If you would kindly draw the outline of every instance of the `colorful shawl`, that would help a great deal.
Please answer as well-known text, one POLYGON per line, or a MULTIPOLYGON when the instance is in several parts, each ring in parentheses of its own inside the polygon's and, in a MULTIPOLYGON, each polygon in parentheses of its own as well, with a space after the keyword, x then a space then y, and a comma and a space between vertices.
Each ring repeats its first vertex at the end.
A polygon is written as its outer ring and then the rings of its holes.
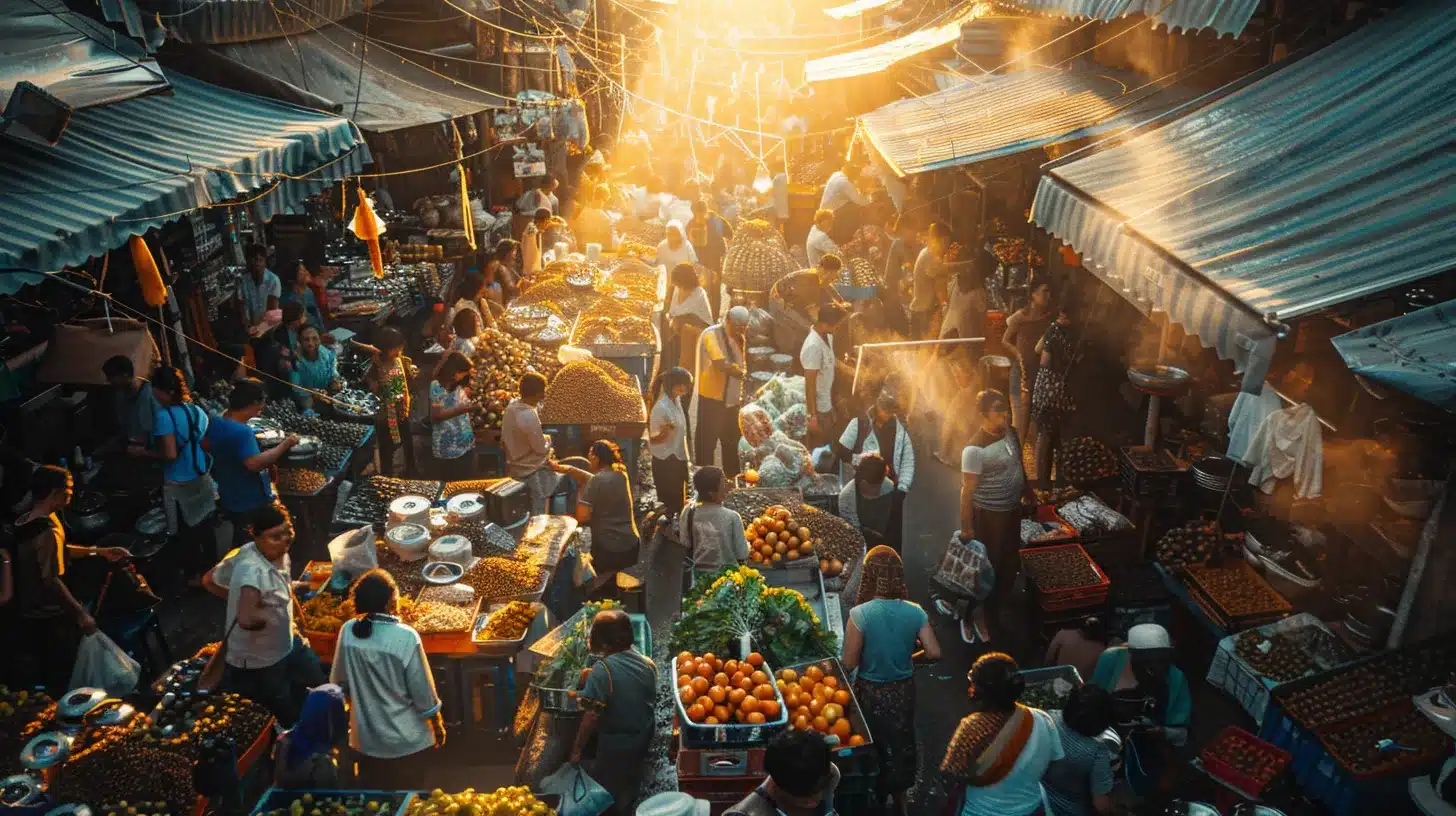
POLYGON ((1008 775, 1027 744, 1034 730, 1034 716, 1030 709, 1018 704, 1013 712, 976 712, 962 719, 951 741, 941 765, 942 772, 972 787, 986 787, 1000 782, 1008 775))
POLYGON ((888 599, 908 599, 908 591, 905 583, 903 563, 899 554, 887 545, 877 545, 869 550, 864 559, 855 604, 860 605, 877 598, 888 599))

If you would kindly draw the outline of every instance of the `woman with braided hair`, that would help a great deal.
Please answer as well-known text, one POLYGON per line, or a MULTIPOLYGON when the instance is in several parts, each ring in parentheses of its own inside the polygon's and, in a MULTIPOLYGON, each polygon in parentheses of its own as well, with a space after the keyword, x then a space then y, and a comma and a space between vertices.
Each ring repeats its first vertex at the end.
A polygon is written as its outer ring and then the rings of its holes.
POLYGON ((888 546, 878 545, 867 553, 861 567, 856 604, 851 610, 845 632, 842 662, 847 671, 855 672, 854 689, 880 756, 880 774, 877 785, 878 800, 891 799, 895 813, 906 814, 905 794, 914 784, 916 767, 914 660, 918 642, 926 659, 939 659, 940 648, 924 609, 909 600, 900 554, 888 546))
POLYGON ((1065 758, 1055 722, 1047 712, 1022 706, 1018 701, 1026 687, 1014 658, 994 651, 978 658, 968 674, 973 712, 961 719, 939 768, 952 785, 952 801, 959 816, 1045 816, 1048 812, 1040 782, 1047 768, 1054 761, 1065 758))

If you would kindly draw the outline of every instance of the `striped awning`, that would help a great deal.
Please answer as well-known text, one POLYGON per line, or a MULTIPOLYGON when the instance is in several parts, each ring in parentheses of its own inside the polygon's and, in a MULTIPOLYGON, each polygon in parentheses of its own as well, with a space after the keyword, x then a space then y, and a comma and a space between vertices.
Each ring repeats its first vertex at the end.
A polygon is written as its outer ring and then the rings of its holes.
POLYGON ((1267 362, 1281 321, 1456 268, 1456 116, 1456 17, 1439 1, 1408 6, 1189 115, 1103 151, 1052 169, 1041 180, 1033 206, 1033 220, 1084 255, 1084 265, 1142 308, 1162 310, 1225 357, 1241 365, 1267 362))
POLYGON ((365 0, 208 0, 135 0, 141 5, 160 14, 170 37, 180 42, 196 44, 218 44, 244 42, 305 34, 317 29, 329 28, 335 22, 363 11, 367 5, 365 0))
POLYGON ((1333 345, 1353 372, 1448 410, 1456 411, 1456 299, 1388 320, 1333 338, 1333 345))
MULTIPOLYGON (((347 175, 358 173, 369 157, 360 132, 347 119, 222 89, 179 75, 172 75, 173 95, 148 97, 75 113, 63 142, 52 149, 18 141, 5 144, 0 156, 0 267, 50 272, 121 246, 129 237, 178 218, 195 208, 241 199, 262 219, 293 210, 306 198, 347 175)), ((0 277, 0 292, 8 285, 9 275, 0 277)))
MULTIPOLYGON (((139 43, 114 33, 101 24, 68 10, 60 0, 26 0, 0 4, 0 111, 4 111, 19 81, 26 81, 75 110, 114 103, 168 90, 169 86, 162 70, 139 43)), ((27 137, 31 134, 15 132, 24 128, 24 122, 7 120, 0 114, 0 132, 27 137)))
MULTIPOLYGON (((440 122, 509 105, 507 98, 473 88, 428 67, 442 60, 371 39, 366 43, 359 34, 339 26, 331 26, 306 35, 216 46, 212 49, 217 55, 266 76, 327 100, 365 131, 379 133, 440 122)), ((229 87, 240 87, 229 81, 229 87)))
POLYGON ((1165 26, 1172 30, 1191 33, 1210 28, 1219 35, 1240 35, 1258 8, 1260 0, 1005 0, 1011 5, 1026 11, 1054 16, 1109 21, 1133 14, 1144 14, 1152 17, 1155 26, 1165 26))
POLYGON ((961 37, 961 27, 990 11, 989 4, 967 2, 953 14, 939 19, 924 27, 892 40, 858 50, 807 61, 804 68, 806 81, 810 83, 856 77, 884 70, 902 60, 954 42, 961 37))
POLYGON ((977 162, 1128 127, 1163 112, 1189 98, 1182 90, 1162 88, 1113 71, 1082 69, 1068 71, 1046 69, 980 77, 925 97, 899 100, 859 118, 859 132, 900 177, 977 162))

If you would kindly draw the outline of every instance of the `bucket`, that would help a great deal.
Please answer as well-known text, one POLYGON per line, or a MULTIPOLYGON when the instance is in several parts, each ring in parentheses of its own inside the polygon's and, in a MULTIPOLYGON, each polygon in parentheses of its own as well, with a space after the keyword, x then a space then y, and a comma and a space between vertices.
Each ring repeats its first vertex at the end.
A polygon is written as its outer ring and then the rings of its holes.
POLYGON ((1009 397, 1010 393, 1011 372, 1012 362, 1009 357, 998 355, 985 355, 980 360, 980 381, 982 390, 995 390, 1009 397))

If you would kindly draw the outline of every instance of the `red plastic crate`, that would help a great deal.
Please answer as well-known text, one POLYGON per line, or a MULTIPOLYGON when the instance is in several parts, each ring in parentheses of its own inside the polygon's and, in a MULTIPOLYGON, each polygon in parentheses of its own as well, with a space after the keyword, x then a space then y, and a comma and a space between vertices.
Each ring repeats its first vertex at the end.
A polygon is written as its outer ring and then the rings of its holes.
MULTIPOLYGON (((1043 611, 1052 612, 1095 606, 1105 603, 1110 593, 1110 579, 1082 545, 1075 543, 1026 548, 1020 553, 1024 561, 1027 554, 1038 556, 1044 555, 1060 550, 1076 550, 1087 560, 1099 579, 1097 583, 1064 589, 1048 590, 1037 587, 1038 602, 1043 611)), ((1028 570, 1028 578, 1032 575, 1028 570)), ((1023 570, 1027 569, 1023 563, 1023 570)))
POLYGON ((1290 754, 1242 729, 1235 726, 1228 726, 1200 752, 1200 758, 1206 771, 1218 779, 1242 791, 1253 798, 1259 798, 1268 786, 1286 771, 1292 759, 1290 754), (1265 755, 1274 762, 1275 772, 1267 782, 1252 778, 1239 771, 1217 755, 1217 750, 1230 745, 1243 745, 1265 755))

